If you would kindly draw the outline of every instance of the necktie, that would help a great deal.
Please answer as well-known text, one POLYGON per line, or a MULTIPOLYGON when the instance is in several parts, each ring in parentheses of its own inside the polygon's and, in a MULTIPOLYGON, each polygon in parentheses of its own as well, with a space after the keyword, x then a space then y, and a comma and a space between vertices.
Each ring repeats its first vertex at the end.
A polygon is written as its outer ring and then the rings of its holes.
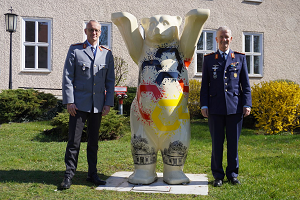
POLYGON ((221 54, 223 55, 223 61, 227 60, 226 59, 226 53, 221 54))
POLYGON ((94 56, 95 58, 95 48, 92 46, 91 48, 94 56))

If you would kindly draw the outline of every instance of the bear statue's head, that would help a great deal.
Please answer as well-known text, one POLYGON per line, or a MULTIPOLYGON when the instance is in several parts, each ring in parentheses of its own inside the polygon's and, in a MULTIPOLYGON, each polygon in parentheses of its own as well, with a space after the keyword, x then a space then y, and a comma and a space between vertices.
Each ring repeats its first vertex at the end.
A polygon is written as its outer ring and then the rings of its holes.
POLYGON ((148 18, 143 18, 141 21, 143 27, 145 32, 145 38, 146 42, 149 42, 155 44, 162 44, 169 43, 173 41, 178 41, 179 39, 179 27, 182 21, 182 18, 178 16, 162 15, 155 15, 155 16, 148 18))

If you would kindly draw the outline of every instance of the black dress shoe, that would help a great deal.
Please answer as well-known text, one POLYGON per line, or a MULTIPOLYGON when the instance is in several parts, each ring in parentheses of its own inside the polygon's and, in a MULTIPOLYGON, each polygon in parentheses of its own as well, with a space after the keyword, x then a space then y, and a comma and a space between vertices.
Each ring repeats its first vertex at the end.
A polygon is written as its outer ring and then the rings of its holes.
POLYGON ((238 185, 241 184, 239 180, 238 179, 234 177, 234 178, 229 179, 229 182, 234 185, 238 185))
POLYGON ((69 189, 72 183, 71 179, 69 178, 64 178, 61 184, 61 189, 69 189))
POLYGON ((221 187, 223 183, 223 180, 217 179, 215 179, 213 183, 213 186, 216 187, 221 187))
POLYGON ((86 180, 95 184, 96 185, 105 185, 106 183, 107 182, 102 180, 96 175, 98 174, 96 174, 92 175, 92 176, 87 178, 86 180))

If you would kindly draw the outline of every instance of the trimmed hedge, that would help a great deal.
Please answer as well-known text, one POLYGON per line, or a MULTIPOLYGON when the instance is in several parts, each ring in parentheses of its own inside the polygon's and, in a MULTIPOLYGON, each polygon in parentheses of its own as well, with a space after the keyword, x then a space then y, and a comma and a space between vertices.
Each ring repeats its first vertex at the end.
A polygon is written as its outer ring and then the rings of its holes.
MULTIPOLYGON (((124 132, 128 126, 129 122, 128 118, 121 115, 118 115, 116 110, 111 109, 108 115, 102 117, 101 125, 99 131, 99 139, 100 141, 117 139, 122 136, 124 132)), ((44 134, 49 135, 56 136, 60 138, 60 141, 67 141, 68 139, 69 113, 65 112, 60 113, 55 117, 51 120, 51 125, 55 126, 53 129, 49 130, 45 130, 44 134)), ((83 132, 81 141, 86 142, 87 142, 87 125, 85 125, 83 132)))
POLYGON ((3 90, 0 94, 0 123, 29 121, 37 120, 45 117, 49 111, 57 106, 57 99, 54 95, 47 93, 37 91, 32 89, 27 90, 21 89, 10 90, 3 90))

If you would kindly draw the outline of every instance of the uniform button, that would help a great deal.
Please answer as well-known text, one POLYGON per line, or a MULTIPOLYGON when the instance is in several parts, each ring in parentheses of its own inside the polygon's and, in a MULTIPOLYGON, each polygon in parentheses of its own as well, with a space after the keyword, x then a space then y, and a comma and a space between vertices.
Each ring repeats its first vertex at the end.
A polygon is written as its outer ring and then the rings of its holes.
POLYGON ((224 78, 227 79, 227 77, 224 78))
POLYGON ((95 82, 94 85, 96 85, 95 82))
POLYGON ((227 71, 224 72, 227 73, 227 71))
POLYGON ((76 86, 73 87, 76 88, 76 86))
POLYGON ((227 92, 227 89, 225 89, 225 92, 227 92))
POLYGON ((97 74, 93 75, 96 76, 96 75, 97 74))
POLYGON ((96 67, 96 65, 93 66, 96 67))
POLYGON ((224 84, 227 85, 227 83, 224 84))
POLYGON ((85 64, 82 65, 85 66, 85 64))
POLYGON ((93 93, 94 95, 96 94, 94 93, 93 93))

